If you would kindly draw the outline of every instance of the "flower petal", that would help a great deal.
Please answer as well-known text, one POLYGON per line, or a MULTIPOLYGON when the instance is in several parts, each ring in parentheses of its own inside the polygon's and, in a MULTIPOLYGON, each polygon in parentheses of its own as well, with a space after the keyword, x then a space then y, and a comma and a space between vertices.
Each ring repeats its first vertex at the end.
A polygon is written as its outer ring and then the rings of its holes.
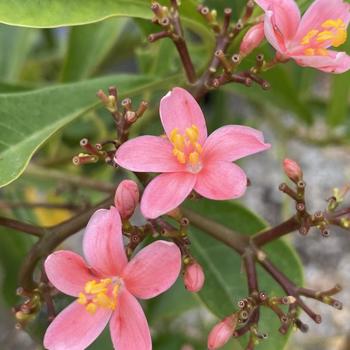
POLYGON ((85 231, 83 243, 83 249, 86 259, 91 266, 105 276, 113 276, 120 275, 127 263, 127 259, 124 248, 121 227, 121 220, 118 211, 114 206, 110 210, 102 209, 96 211, 90 219, 85 231))
POLYGON ((139 303, 134 296, 132 296, 125 288, 119 295, 118 305, 110 321, 110 331, 114 348, 118 350, 152 350, 152 345, 149 327, 144 313, 139 303))
POLYGON ((275 24, 278 28, 281 33, 286 40, 291 40, 295 35, 297 31, 301 15, 298 6, 294 0, 256 0, 256 2, 265 12, 272 11, 275 19, 275 24))
POLYGON ((141 211, 146 218, 156 218, 172 210, 181 204, 191 192, 196 180, 196 174, 182 172, 184 173, 166 173, 158 176, 149 183, 144 191, 141 201, 141 211))
POLYGON ((123 277, 126 287, 132 294, 141 299, 148 299, 156 296, 162 293, 171 287, 176 280, 180 272, 181 266, 181 253, 178 247, 173 243, 159 240, 153 243, 144 248, 132 259, 124 270, 123 277))
POLYGON ((160 106, 160 116, 165 132, 170 139, 171 130, 172 132, 176 127, 180 133, 183 134, 186 128, 190 128, 192 125, 196 125, 199 130, 199 142, 203 144, 207 136, 207 131, 205 119, 202 111, 198 103, 190 93, 184 89, 176 87, 161 99, 160 106))
POLYGON ((198 174, 197 181, 194 188, 199 194, 207 198, 217 200, 226 200, 241 197, 245 192, 247 185, 247 179, 243 170, 235 164, 223 161, 216 161, 205 165, 202 171, 198 174))
POLYGON ((173 154, 173 145, 165 138, 154 136, 140 136, 128 141, 120 146, 115 155, 114 159, 117 164, 132 171, 147 172, 172 172, 183 171, 184 165, 179 163, 177 159, 173 154))
POLYGON ((270 145, 264 142, 264 138, 262 132, 249 127, 237 125, 228 125, 218 129, 211 134, 206 141, 203 148, 203 158, 205 163, 209 159, 213 160, 232 161, 239 159, 243 157, 269 149, 270 145))
POLYGON ((350 56, 343 52, 338 52, 331 50, 327 50, 329 56, 291 56, 299 65, 308 67, 312 67, 319 70, 330 73, 334 73, 338 74, 346 72, 350 69, 350 56))
POLYGON ((81 256, 71 251, 56 251, 48 256, 45 262, 45 271, 50 282, 59 290, 65 294, 73 296, 77 296, 83 291, 84 287, 87 282, 96 278, 92 273, 81 256))
POLYGON ((79 350, 86 349, 101 333, 107 324, 113 311, 105 308, 100 308, 93 314, 88 313, 84 306, 75 301, 66 308, 55 318, 46 331, 44 338, 44 348, 50 350, 79 350))
POLYGON ((345 24, 347 26, 350 20, 350 4, 349 4, 342 0, 315 0, 311 5, 302 17, 295 39, 296 42, 300 42, 300 41, 310 30, 314 29, 321 30, 321 24, 327 20, 332 19, 334 20, 341 19, 345 24))
POLYGON ((265 14, 264 23, 264 28, 265 36, 268 42, 279 52, 285 55, 286 53, 286 44, 285 39, 282 35, 282 33, 278 30, 276 30, 276 26, 275 24, 276 20, 273 12, 268 10, 265 14))

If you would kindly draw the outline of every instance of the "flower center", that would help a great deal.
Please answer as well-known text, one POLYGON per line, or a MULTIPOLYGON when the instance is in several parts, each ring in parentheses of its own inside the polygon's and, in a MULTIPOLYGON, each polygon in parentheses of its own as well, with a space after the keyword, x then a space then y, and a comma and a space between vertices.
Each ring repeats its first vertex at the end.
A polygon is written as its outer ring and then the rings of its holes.
POLYGON ((337 47, 341 45, 346 41, 347 37, 346 25, 343 20, 339 19, 333 20, 334 19, 329 19, 321 24, 321 30, 315 29, 310 30, 301 40, 299 43, 305 47, 304 51, 305 55, 311 56, 316 55, 327 56, 328 54, 327 50, 323 47, 326 42, 330 46, 337 47))
POLYGON ((93 280, 89 281, 85 284, 84 291, 79 294, 77 301, 80 304, 84 305, 87 311, 91 314, 93 314, 97 311, 98 307, 114 310, 117 305, 117 299, 120 286, 119 284, 114 284, 111 278, 103 279, 97 281, 93 280))
POLYGON ((202 151, 202 145, 198 142, 199 138, 199 128, 195 125, 190 126, 192 127, 186 129, 184 134, 180 134, 178 128, 173 129, 170 134, 170 140, 174 146, 173 150, 173 154, 177 159, 179 163, 183 164, 187 164, 187 169, 191 172, 196 173, 200 171, 202 167, 201 162, 200 155, 202 151))

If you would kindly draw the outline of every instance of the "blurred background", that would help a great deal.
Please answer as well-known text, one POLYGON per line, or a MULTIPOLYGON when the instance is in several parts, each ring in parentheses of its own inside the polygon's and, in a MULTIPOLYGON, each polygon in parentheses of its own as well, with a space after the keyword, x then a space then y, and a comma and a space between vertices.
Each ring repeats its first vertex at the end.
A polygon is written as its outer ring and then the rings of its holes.
MULTIPOLYGON (((211 131, 224 124, 245 124, 261 129, 273 147, 271 151, 245 159, 241 164, 253 184, 241 202, 273 226, 294 213, 293 203, 278 191, 278 186, 284 179, 281 163, 284 157, 295 159, 303 168, 307 185, 307 198, 312 210, 323 209, 334 188, 348 184, 350 173, 350 130, 349 107, 350 72, 338 76, 325 74, 290 63, 278 66, 262 76, 271 83, 271 90, 265 91, 258 86, 248 87, 232 84, 211 93, 201 102, 211 131)), ((46 29, 34 29, 0 25, 0 94, 14 94, 56 84, 63 84, 118 73, 139 73, 162 78, 174 77, 172 84, 185 86, 180 63, 172 43, 166 39, 150 45, 145 38, 148 34, 159 29, 144 21, 119 18, 111 18, 98 23, 68 28, 46 29)), ((115 169, 100 163, 79 167, 72 165, 72 157, 80 152, 79 140, 86 137, 94 143, 113 137, 113 121, 105 110, 99 108, 84 115, 54 135, 35 155, 26 171, 19 179, 0 190, 0 215, 43 226, 54 225, 89 207, 103 198, 102 194, 82 187, 66 180, 67 172, 72 176, 84 176, 102 182, 117 183, 118 179, 115 169), (42 208, 34 203, 50 203, 57 208, 42 208)), ((295 234, 288 238, 298 251, 305 268, 305 279, 309 287, 323 290, 340 283, 345 289, 338 297, 344 304, 344 311, 337 311, 319 303, 309 302, 323 318, 322 325, 314 325, 304 314, 301 318, 311 326, 308 334, 293 333, 287 350, 350 350, 350 234, 344 231, 332 230, 329 239, 322 238, 316 231, 303 238, 295 234)), ((154 337, 154 349, 180 350, 205 349, 206 335, 216 319, 194 296, 184 293, 181 279, 167 297, 161 297, 145 305, 154 337), (171 307, 177 302, 176 311, 171 307)), ((16 330, 11 308, 19 301, 16 294, 18 272, 22 261, 35 239, 0 226, 0 348, 6 350, 28 350, 41 349, 40 340, 46 321, 39 318, 29 329, 30 336, 25 332, 16 330)), ((166 93, 167 89, 155 92, 145 91, 138 97, 149 101, 151 107, 140 121, 133 126, 131 137, 140 134, 158 134, 162 132, 157 110, 160 97, 166 93)), ((196 66, 201 71, 209 59, 213 43, 198 36, 191 28, 187 34, 190 39, 190 51, 196 66)), ((236 18, 245 2, 241 1, 212 0, 205 3, 216 8, 220 16, 224 7, 232 7, 236 18)), ((254 65, 256 55, 263 52, 266 58, 273 58, 274 51, 265 43, 243 62, 243 68, 254 65)), ((107 332, 90 349, 110 349, 110 344, 107 332)), ((79 250, 81 236, 81 232, 64 243, 64 247, 79 250)), ((225 349, 241 349, 237 343, 228 345, 225 349)), ((311 1, 299 1, 304 10, 311 1)), ((349 40, 340 50, 345 51, 350 47, 349 40)), ((231 53, 237 52, 237 45, 232 45, 231 53)))

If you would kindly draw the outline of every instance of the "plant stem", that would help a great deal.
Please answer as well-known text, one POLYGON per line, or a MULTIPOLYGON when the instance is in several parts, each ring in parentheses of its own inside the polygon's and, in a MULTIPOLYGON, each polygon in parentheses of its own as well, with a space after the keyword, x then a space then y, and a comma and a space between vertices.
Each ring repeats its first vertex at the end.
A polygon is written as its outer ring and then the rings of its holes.
POLYGON ((269 243, 281 237, 298 229, 300 225, 300 224, 296 216, 291 217, 291 218, 277 226, 266 230, 257 234, 253 237, 252 238, 252 242, 258 247, 260 247, 269 243))
POLYGON ((31 175, 38 177, 50 179, 72 184, 80 187, 84 187, 101 192, 110 193, 115 190, 115 186, 111 184, 104 182, 93 180, 79 176, 74 175, 70 174, 67 177, 67 174, 63 172, 57 170, 49 169, 38 166, 33 165, 29 165, 26 171, 26 174, 31 175))
POLYGON ((243 256, 242 256, 244 264, 247 277, 248 286, 249 294, 251 294, 255 292, 258 292, 258 282, 256 269, 254 253, 251 249, 247 249, 243 256))
POLYGON ((45 228, 33 225, 27 223, 21 222, 17 220, 8 218, 0 217, 0 226, 8 227, 21 232, 29 234, 33 236, 39 237, 39 238, 43 236, 47 231, 45 228))
POLYGON ((190 56, 189 53, 186 41, 184 38, 184 35, 179 14, 177 0, 171 0, 172 8, 172 21, 174 26, 175 36, 173 34, 172 38, 178 52, 188 80, 192 85, 196 80, 196 74, 195 69, 190 56))

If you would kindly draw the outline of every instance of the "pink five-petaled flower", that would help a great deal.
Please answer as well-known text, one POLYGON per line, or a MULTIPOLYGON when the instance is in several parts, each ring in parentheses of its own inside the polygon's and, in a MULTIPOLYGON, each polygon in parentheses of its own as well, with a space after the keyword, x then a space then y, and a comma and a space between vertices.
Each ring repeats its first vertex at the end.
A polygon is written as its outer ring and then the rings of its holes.
POLYGON ((146 318, 140 305, 135 297, 145 299, 155 297, 169 288, 175 281, 179 274, 181 266, 181 255, 179 249, 175 244, 163 241, 157 241, 143 248, 129 263, 125 254, 121 229, 121 221, 117 208, 111 207, 110 211, 102 209, 94 213, 87 226, 83 243, 84 254, 87 262, 79 255, 69 251, 57 251, 50 255, 45 262, 45 270, 50 281, 57 289, 66 294, 78 298, 60 313, 52 322, 46 332, 44 340, 44 347, 50 350, 82 350, 88 347, 98 336, 109 322, 112 341, 115 349, 120 350, 148 350, 152 349, 150 333, 146 318))
POLYGON ((340 73, 347 71, 350 67, 350 56, 343 52, 338 52, 333 50, 329 50, 330 47, 338 47, 346 41, 347 37, 347 28, 350 18, 350 4, 346 3, 342 0, 315 0, 301 19, 299 8, 294 0, 255 0, 258 5, 265 11, 265 18, 264 23, 265 31, 265 35, 270 44, 278 51, 278 55, 282 60, 290 58, 294 59, 299 65, 304 66, 312 67, 325 72, 340 73))
POLYGON ((271 145, 265 144, 262 133, 249 127, 233 125, 221 127, 208 137, 205 120, 199 105, 190 93, 181 88, 175 88, 163 97, 160 103, 160 117, 166 133, 165 137, 149 136, 141 136, 122 144, 116 153, 115 160, 119 165, 132 171, 141 172, 159 172, 163 173, 152 180, 145 189, 141 202, 141 211, 146 218, 155 218, 172 210, 181 204, 193 189, 202 196, 210 199, 223 200, 236 198, 243 195, 247 186, 247 179, 243 170, 231 162, 242 157, 268 149, 271 145))

